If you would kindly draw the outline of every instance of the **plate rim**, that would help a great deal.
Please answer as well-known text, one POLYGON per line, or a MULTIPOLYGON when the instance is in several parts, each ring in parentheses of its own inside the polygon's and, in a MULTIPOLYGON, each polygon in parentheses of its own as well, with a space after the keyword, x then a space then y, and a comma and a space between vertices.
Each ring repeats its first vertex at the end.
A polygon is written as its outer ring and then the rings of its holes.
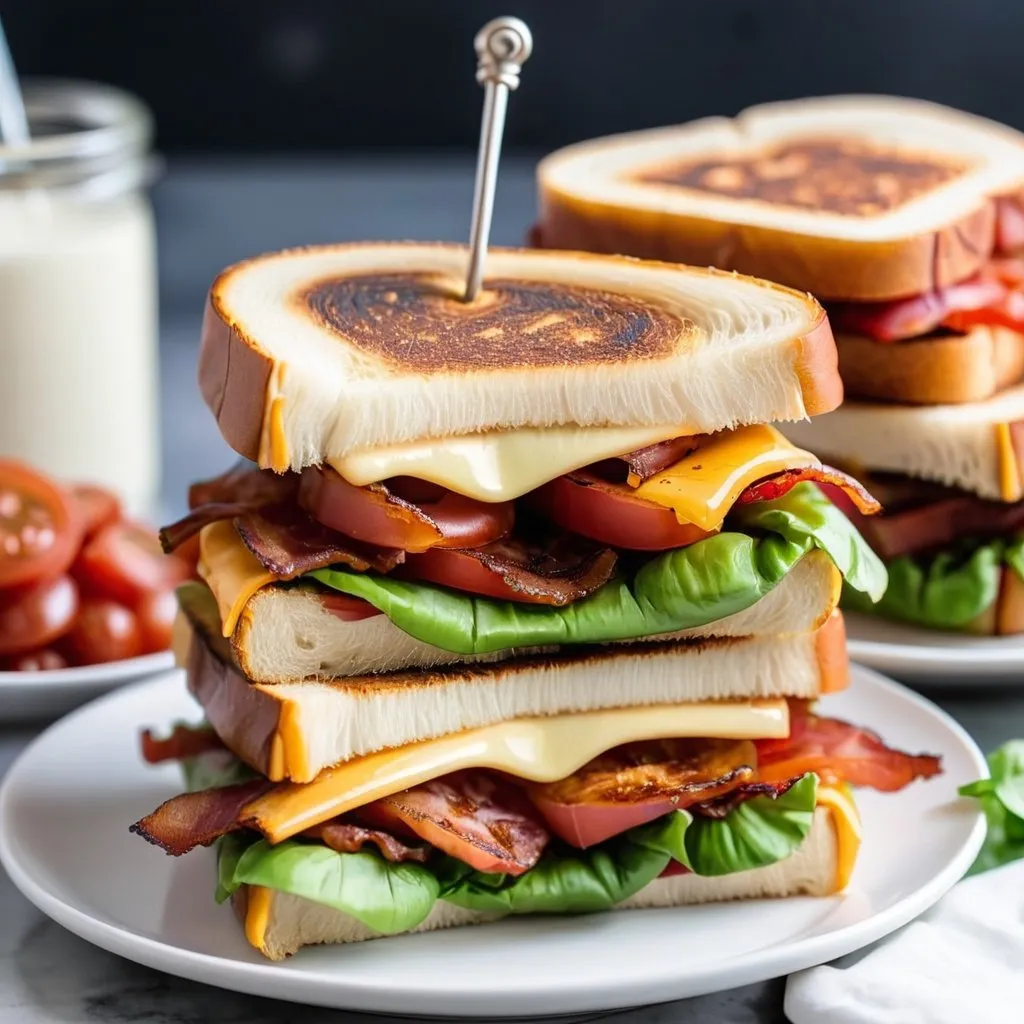
MULTIPOLYGON (((84 940, 135 963, 226 990, 279 999, 295 1004, 340 1008, 358 1012, 408 1014, 416 992, 395 998, 382 992, 378 982, 361 983, 357 977, 339 982, 326 971, 283 972, 273 963, 249 962, 183 948, 103 920, 65 901, 36 880, 15 854, 9 828, 4 828, 19 772, 31 761, 34 751, 52 731, 109 703, 148 688, 156 689, 180 678, 173 671, 114 690, 74 710, 39 733, 19 754, 0 783, 0 863, 17 889, 46 916, 84 940)), ((624 985, 592 978, 566 985, 564 979, 531 980, 529 989, 510 987, 493 991, 489 999, 502 1001, 499 1008, 488 1002, 487 1015, 497 1018, 592 1012, 624 1009, 716 992, 777 977, 851 953, 901 928, 936 903, 965 874, 981 846, 987 826, 979 807, 972 827, 957 852, 936 875, 882 911, 821 936, 809 936, 761 951, 746 965, 739 954, 704 966, 696 984, 681 984, 669 974, 624 985), (547 999, 551 1011, 535 1008, 547 999)), ((984 754, 963 726, 927 698, 864 665, 851 665, 851 687, 862 677, 936 719, 955 736, 974 763, 980 778, 989 775, 984 754)), ((432 992, 421 987, 417 993, 446 1003, 434 1016, 472 1018, 481 1012, 480 993, 440 987, 432 992)))
POLYGON ((115 686, 117 678, 133 681, 148 681, 152 674, 174 667, 174 654, 168 650, 109 662, 36 672, 0 671, 0 691, 27 685, 42 689, 48 686, 101 685, 108 682, 115 686), (109 673, 113 679, 104 679, 109 673))

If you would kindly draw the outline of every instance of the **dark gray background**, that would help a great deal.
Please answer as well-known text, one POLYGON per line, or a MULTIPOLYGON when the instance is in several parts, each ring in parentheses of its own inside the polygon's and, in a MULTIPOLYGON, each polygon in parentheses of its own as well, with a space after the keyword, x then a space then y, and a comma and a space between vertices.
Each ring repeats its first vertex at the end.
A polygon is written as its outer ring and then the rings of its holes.
POLYGON ((890 92, 933 99, 1024 127, 1020 73, 1024 4, 1014 0, 513 0, 128 0, 0 0, 0 12, 22 73, 93 77, 125 86, 141 95, 157 112, 160 145, 166 152, 341 151, 474 146, 481 98, 473 83, 472 35, 486 20, 500 14, 517 14, 530 24, 537 42, 508 126, 508 145, 536 151, 588 136, 689 119, 711 113, 729 114, 763 100, 848 91, 890 92))

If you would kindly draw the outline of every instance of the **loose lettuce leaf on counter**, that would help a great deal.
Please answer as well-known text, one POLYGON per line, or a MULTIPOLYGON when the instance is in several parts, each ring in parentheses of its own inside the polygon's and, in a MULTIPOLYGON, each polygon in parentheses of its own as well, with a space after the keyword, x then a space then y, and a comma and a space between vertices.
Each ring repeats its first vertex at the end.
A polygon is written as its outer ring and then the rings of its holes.
POLYGON ((318 570, 308 575, 329 587, 370 602, 409 635, 445 650, 465 654, 481 654, 515 647, 599 643, 636 638, 704 625, 748 608, 776 586, 801 558, 815 547, 825 551, 845 576, 847 583, 877 600, 885 589, 885 569, 846 517, 811 483, 800 484, 777 501, 753 503, 733 511, 728 530, 687 547, 666 552, 645 563, 630 580, 615 578, 588 597, 565 607, 524 604, 479 597, 432 585, 336 569, 318 570))
POLYGON ((976 874, 1024 858, 1024 740, 1019 739, 1008 742, 987 756, 990 777, 964 785, 959 790, 960 795, 978 799, 985 814, 987 825, 986 840, 967 875, 976 874))

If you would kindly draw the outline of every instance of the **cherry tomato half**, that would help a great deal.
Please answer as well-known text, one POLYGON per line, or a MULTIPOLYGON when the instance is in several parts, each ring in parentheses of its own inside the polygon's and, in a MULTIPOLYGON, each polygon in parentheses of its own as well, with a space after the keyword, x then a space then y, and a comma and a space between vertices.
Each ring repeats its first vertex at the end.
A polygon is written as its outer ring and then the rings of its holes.
POLYGON ((68 663, 64 656, 51 648, 43 648, 5 659, 1 662, 3 671, 34 672, 54 671, 68 668, 68 663))
POLYGON ((73 502, 78 508, 83 524, 84 534, 87 539, 93 537, 99 530, 120 518, 122 513, 120 501, 114 493, 104 488, 89 484, 71 484, 69 490, 73 502))
POLYGON ((64 573, 74 560, 82 539, 82 523, 76 507, 67 493, 40 473, 17 461, 4 459, 0 463, 0 587, 22 586, 44 578, 52 579, 64 573))
POLYGON ((22 587, 0 590, 0 656, 14 655, 44 647, 67 632, 71 626, 79 607, 79 595, 74 581, 69 576, 64 575, 22 587))
POLYGON ((148 593, 139 603, 136 610, 141 635, 142 653, 155 653, 168 650, 171 645, 173 626, 178 607, 177 599, 173 589, 148 593))
POLYGON ((87 665, 121 660, 138 656, 143 652, 142 632, 136 615, 129 609, 115 602, 101 599, 85 598, 82 603, 80 611, 71 630, 62 642, 61 647, 69 656, 69 660, 78 665, 87 665))
POLYGON ((172 589, 189 577, 189 568, 182 560, 164 554, 156 534, 141 524, 126 520, 108 525, 85 545, 75 566, 75 575, 88 593, 110 598, 133 608, 148 594, 172 589))

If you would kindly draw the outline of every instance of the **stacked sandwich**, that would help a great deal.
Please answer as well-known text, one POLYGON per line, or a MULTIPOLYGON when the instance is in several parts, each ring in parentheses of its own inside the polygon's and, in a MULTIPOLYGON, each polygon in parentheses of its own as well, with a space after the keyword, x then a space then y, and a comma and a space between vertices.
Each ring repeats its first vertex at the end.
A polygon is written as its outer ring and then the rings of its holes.
POLYGON ((883 566, 817 484, 827 481, 868 514, 876 505, 855 481, 823 467, 769 424, 833 410, 841 398, 834 343, 823 310, 810 296, 747 277, 629 259, 534 251, 491 251, 483 291, 471 304, 460 300, 466 255, 458 246, 365 244, 303 249, 264 256, 226 270, 211 288, 201 351, 200 387, 226 441, 249 461, 191 490, 189 515, 163 532, 168 550, 198 542, 198 580, 181 588, 178 655, 205 720, 142 740, 147 761, 180 760, 188 788, 132 827, 173 855, 216 843, 220 899, 232 899, 252 945, 276 960, 309 943, 350 941, 530 913, 564 913, 842 890, 853 871, 860 836, 850 783, 891 791, 939 771, 938 758, 897 753, 866 729, 822 716, 812 702, 847 684, 847 659, 838 602, 841 582, 876 599, 886 586, 883 566))
POLYGON ((835 412, 792 428, 789 437, 834 464, 855 472, 884 505, 885 513, 869 520, 850 506, 848 512, 889 569, 886 597, 873 607, 849 591, 843 604, 931 628, 1002 634, 1024 632, 1024 383, 1024 262, 1015 256, 1024 248, 1024 136, 992 122, 923 102, 875 97, 843 97, 774 104, 751 109, 732 121, 716 118, 682 126, 584 143, 550 156, 539 169, 542 215, 535 235, 544 246, 614 252, 713 265, 761 275, 810 291, 825 303, 834 329, 847 401, 835 412))

